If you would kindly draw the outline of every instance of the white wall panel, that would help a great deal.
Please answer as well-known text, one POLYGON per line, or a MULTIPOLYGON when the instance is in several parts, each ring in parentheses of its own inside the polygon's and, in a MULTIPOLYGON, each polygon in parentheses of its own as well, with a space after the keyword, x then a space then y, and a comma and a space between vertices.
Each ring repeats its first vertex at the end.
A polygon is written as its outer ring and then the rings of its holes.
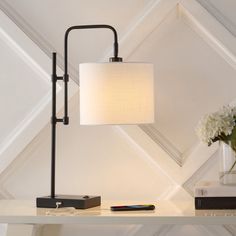
MULTIPOLYGON (((45 0, 41 1, 36 1, 32 4, 28 0, 24 0, 20 2, 15 0, 1 0, 0 5, 12 16, 12 11, 14 11, 13 19, 15 19, 20 26, 24 27, 25 32, 30 32, 30 36, 39 44, 46 49, 50 48, 55 50, 61 55, 63 55, 63 42, 65 30, 71 25, 86 24, 108 24, 112 25, 121 33, 129 29, 129 24, 153 1, 147 0, 120 0, 119 3, 115 0, 101 0, 97 1, 91 0, 81 0, 59 1, 55 0, 49 1, 45 0), (44 16, 42 18, 42 11, 44 16)), ((105 54, 113 47, 113 35, 111 31, 106 29, 100 29, 96 30, 92 30, 76 31, 70 34, 69 60, 74 70, 71 70, 74 75, 78 75, 78 65, 82 62, 96 61, 102 59, 105 54)), ((74 79, 79 79, 74 76, 74 79)), ((108 61, 109 57, 105 59, 108 61)))
POLYGON ((50 99, 50 86, 49 79, 50 77, 41 65, 37 64, 36 60, 43 61, 39 58, 41 50, 36 47, 24 34, 23 32, 19 30, 13 22, 11 22, 7 16, 0 12, 0 41, 1 55, 0 59, 1 67, 0 79, 1 87, 0 91, 1 95, 0 104, 2 112, 0 143, 0 154, 1 172, 5 168, 46 123, 45 119, 50 99), (31 52, 34 56, 28 56, 31 52))
POLYGON ((199 0, 197 1, 203 5, 211 14, 215 16, 217 20, 223 24, 230 32, 236 36, 236 18, 235 14, 236 6, 236 2, 233 0, 223 0, 225 1, 219 0, 199 0))
POLYGON ((207 181, 217 181, 219 177, 219 171, 218 173, 219 168, 219 164, 218 161, 219 155, 218 151, 217 151, 190 177, 183 185, 186 191, 188 191, 193 197, 194 195, 194 187, 196 183, 204 180, 207 181))
POLYGON ((152 126, 184 157, 192 148, 197 142, 197 138, 195 134, 195 128, 198 121, 203 114, 216 110, 221 106, 229 103, 234 100, 235 96, 234 86, 236 86, 235 74, 235 70, 220 56, 197 34, 179 17, 176 11, 173 11, 163 23, 154 31, 149 36, 128 58, 130 61, 134 60, 153 61, 155 70, 155 94, 156 98, 155 109, 156 112, 155 117, 156 123, 152 126))
POLYGON ((49 81, 47 82, 40 73, 35 73, 35 69, 24 59, 24 55, 22 56, 22 52, 15 48, 13 43, 11 43, 10 39, 5 36, 3 31, 1 32, 0 45, 1 55, 0 59, 1 69, 0 79, 1 83, 0 90, 1 95, 4 99, 0 99, 0 104, 2 111, 1 126, 0 143, 2 143, 7 139, 9 134, 11 135, 12 131, 18 127, 22 121, 26 119, 35 107, 48 92, 49 94, 50 88, 49 81))
MULTIPOLYGON (((76 95, 71 102, 71 113, 70 111, 71 122, 70 126, 64 126, 58 125, 57 172, 57 192, 68 194, 101 194, 103 199, 132 200, 153 200, 158 199, 171 187, 172 183, 162 172, 158 172, 148 161, 143 158, 142 153, 126 139, 123 136, 115 127, 109 126, 79 126, 78 98, 76 95)), ((50 176, 49 172, 50 166, 50 127, 49 124, 18 158, 6 175, 1 178, 2 186, 13 198, 30 198, 49 194, 49 188, 50 176), (19 178, 21 183, 25 183, 19 185, 19 178)))

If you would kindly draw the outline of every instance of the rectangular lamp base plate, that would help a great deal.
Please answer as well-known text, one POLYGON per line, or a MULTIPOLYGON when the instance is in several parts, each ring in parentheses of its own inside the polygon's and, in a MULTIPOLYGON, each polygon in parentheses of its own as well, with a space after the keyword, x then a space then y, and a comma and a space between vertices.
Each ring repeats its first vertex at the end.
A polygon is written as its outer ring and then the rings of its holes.
POLYGON ((73 207, 77 209, 87 209, 93 207, 100 206, 101 204, 101 197, 99 196, 76 195, 57 195, 53 198, 50 197, 52 196, 38 197, 36 200, 36 204, 38 208, 48 208, 73 207))

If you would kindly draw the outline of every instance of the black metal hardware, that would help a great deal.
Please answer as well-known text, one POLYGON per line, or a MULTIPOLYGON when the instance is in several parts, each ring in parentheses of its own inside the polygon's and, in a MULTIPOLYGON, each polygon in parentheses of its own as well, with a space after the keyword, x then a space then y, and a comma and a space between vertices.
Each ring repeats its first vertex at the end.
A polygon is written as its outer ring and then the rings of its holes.
POLYGON ((111 57, 110 59, 109 57, 109 62, 122 62, 123 61, 122 58, 118 57, 111 57))

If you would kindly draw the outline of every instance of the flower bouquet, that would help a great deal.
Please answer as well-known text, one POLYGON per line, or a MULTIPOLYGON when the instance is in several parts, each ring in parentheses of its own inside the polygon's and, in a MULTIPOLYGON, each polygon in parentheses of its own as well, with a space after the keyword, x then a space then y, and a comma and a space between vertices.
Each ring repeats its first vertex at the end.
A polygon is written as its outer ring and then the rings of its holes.
POLYGON ((225 106, 218 111, 207 115, 206 115, 200 120, 198 125, 196 129, 197 134, 202 142, 206 143, 209 146, 216 141, 220 141, 220 156, 221 160, 220 165, 220 182, 223 184, 236 184, 236 107, 225 106))

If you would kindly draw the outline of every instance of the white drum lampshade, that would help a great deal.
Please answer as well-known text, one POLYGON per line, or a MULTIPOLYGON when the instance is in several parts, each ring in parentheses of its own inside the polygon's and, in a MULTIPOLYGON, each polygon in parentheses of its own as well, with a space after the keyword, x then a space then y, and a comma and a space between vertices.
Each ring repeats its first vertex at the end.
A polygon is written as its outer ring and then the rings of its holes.
POLYGON ((134 63, 112 62, 110 63, 86 63, 80 64, 79 73, 80 71, 80 123, 84 125, 120 124, 135 124, 150 123, 154 122, 154 98, 153 65, 145 63, 134 63))

